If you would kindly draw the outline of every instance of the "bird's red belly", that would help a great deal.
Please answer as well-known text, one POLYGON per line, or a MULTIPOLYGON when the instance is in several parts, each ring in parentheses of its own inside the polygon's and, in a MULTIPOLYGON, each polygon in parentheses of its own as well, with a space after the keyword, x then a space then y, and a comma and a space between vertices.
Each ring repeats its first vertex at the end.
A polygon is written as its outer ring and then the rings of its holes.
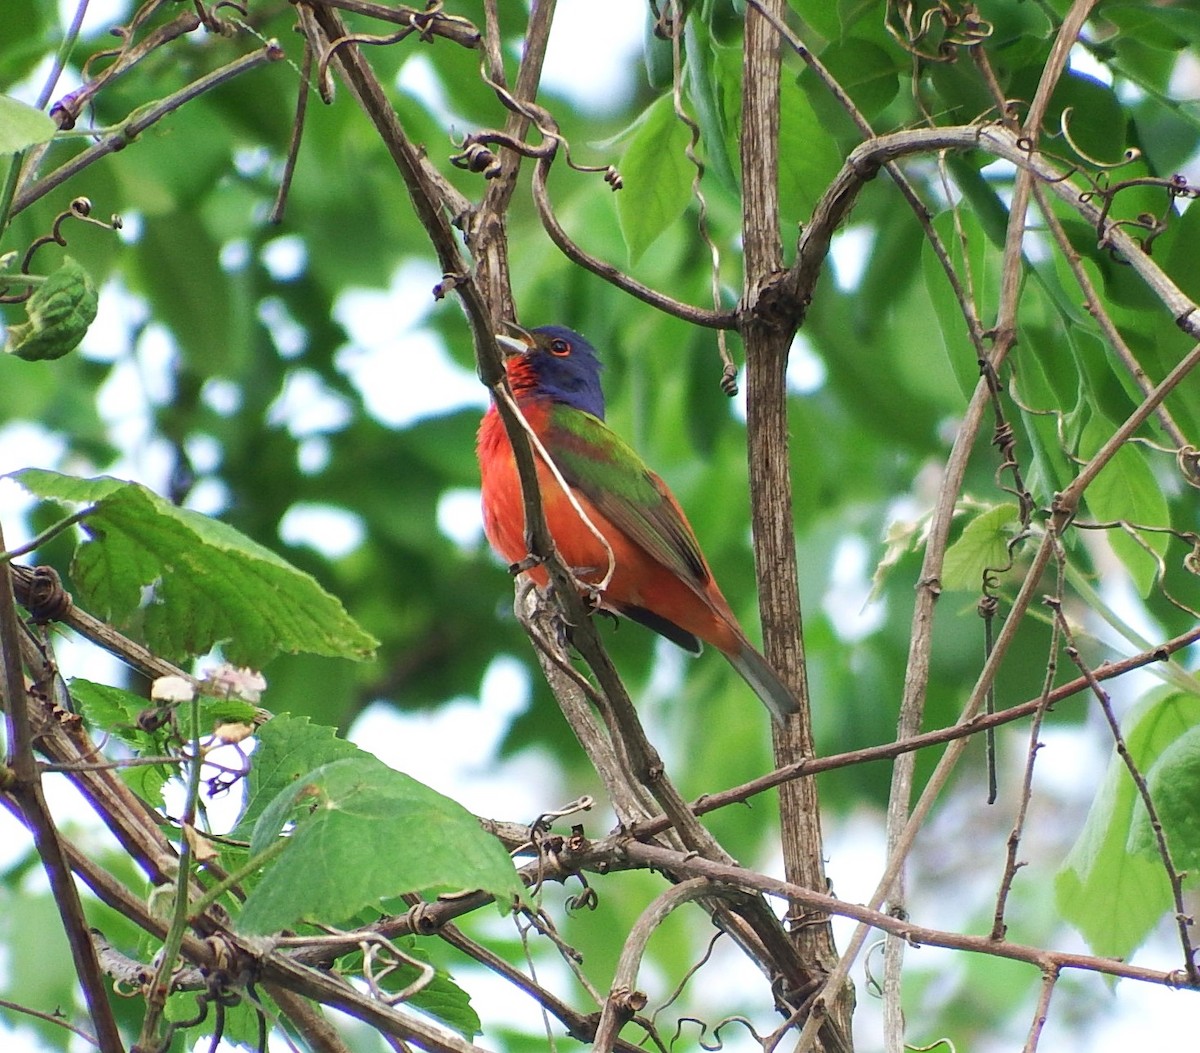
MULTIPOLYGON (((615 528, 579 491, 572 491, 582 511, 611 545, 612 556, 588 528, 548 468, 538 460, 538 478, 547 524, 561 559, 584 581, 598 582, 606 575, 611 557, 614 571, 600 603, 619 612, 624 605, 645 608, 725 652, 737 649, 740 644, 727 619, 716 612, 713 606, 728 607, 713 584, 714 597, 704 597, 615 528)), ((528 555, 524 534, 524 512, 518 473, 503 430, 498 435, 481 433, 482 499, 485 534, 495 550, 509 563, 518 563, 528 555)), ((536 566, 526 573, 542 588, 549 582, 545 569, 536 566)))

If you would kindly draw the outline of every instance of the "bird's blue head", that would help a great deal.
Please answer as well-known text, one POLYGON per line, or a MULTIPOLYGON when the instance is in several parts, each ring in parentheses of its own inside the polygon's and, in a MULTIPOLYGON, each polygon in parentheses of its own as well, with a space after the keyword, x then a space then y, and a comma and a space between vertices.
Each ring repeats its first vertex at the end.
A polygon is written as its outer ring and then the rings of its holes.
POLYGON ((565 327, 554 325, 525 330, 509 324, 514 335, 497 335, 496 339, 508 357, 506 365, 510 382, 517 397, 542 397, 582 410, 603 420, 605 415, 604 397, 599 375, 603 367, 595 350, 584 337, 565 327))

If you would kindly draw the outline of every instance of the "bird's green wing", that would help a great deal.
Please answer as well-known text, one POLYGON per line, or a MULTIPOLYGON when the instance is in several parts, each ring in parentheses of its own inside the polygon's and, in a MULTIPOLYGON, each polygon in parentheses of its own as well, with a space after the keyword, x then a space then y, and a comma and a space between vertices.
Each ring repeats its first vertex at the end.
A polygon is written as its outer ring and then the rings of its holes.
POLYGON ((600 420, 588 413, 560 404, 551 409, 544 441, 568 484, 582 492, 610 522, 652 555, 655 559, 701 590, 712 577, 693 533, 676 501, 660 478, 649 469, 634 450, 600 420))

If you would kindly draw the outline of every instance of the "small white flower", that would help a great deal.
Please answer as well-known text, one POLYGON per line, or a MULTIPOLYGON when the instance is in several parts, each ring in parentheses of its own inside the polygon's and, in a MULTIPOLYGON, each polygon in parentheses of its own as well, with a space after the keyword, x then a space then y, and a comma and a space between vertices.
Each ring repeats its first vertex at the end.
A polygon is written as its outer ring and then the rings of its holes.
POLYGON ((206 680, 214 686, 216 695, 229 698, 235 697, 252 704, 259 703, 262 693, 267 687, 266 680, 259 671, 246 668, 235 668, 227 663, 205 673, 206 680))
POLYGON ((173 675, 156 678, 153 682, 151 690, 151 697, 153 701, 172 703, 189 702, 195 697, 195 689, 192 683, 184 677, 173 675))

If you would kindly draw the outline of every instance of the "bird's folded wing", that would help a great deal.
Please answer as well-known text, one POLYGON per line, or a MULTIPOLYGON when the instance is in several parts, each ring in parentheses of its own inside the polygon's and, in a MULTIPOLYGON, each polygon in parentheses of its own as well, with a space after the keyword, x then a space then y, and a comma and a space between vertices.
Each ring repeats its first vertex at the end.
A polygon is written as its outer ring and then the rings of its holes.
POLYGON ((551 451, 566 482, 586 496, 602 515, 661 564, 675 572, 701 594, 712 576, 684 513, 664 483, 619 436, 593 415, 560 405, 551 412, 546 445, 551 451))

